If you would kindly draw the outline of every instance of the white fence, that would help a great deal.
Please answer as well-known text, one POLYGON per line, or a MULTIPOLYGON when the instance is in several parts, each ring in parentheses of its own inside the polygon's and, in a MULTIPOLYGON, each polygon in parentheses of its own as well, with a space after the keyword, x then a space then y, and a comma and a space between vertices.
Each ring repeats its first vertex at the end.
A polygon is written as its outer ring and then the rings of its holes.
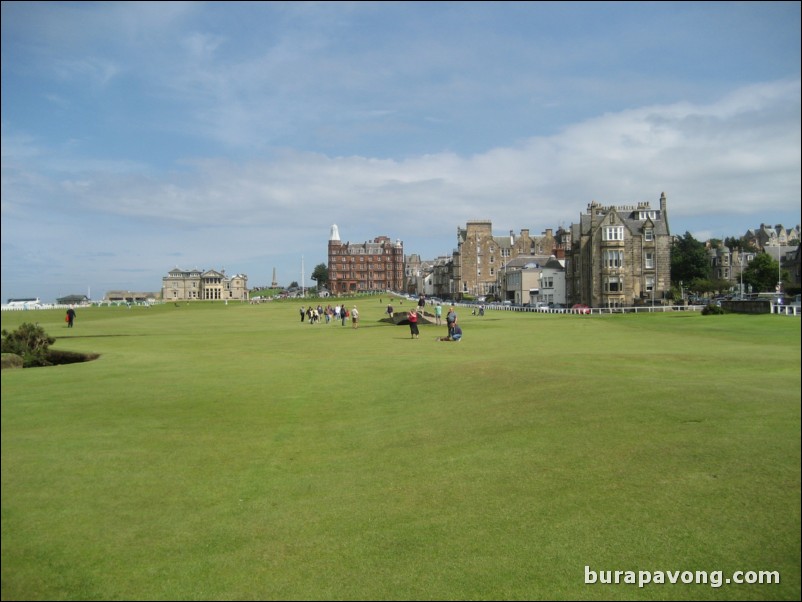
POLYGON ((61 307, 53 304, 40 304, 27 303, 25 304, 4 304, 0 307, 0 311, 31 311, 48 309, 52 309, 56 308, 61 307))
MULTIPOLYGON (((600 315, 605 314, 642 313, 654 313, 698 311, 704 309, 705 305, 676 305, 654 306, 640 306, 605 308, 558 308, 518 306, 494 303, 485 305, 485 310, 523 312, 530 313, 587 315, 592 314, 600 315)), ((461 303, 460 306, 468 308, 478 308, 478 305, 461 303)))
POLYGON ((795 305, 783 305, 771 303, 771 308, 770 313, 774 314, 792 316, 800 316, 801 314, 799 306, 795 305))

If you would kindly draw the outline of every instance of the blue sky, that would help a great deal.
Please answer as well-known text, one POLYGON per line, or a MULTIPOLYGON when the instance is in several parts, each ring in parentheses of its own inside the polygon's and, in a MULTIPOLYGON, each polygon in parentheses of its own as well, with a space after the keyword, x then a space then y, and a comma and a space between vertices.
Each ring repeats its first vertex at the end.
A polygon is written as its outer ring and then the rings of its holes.
POLYGON ((497 234, 570 226, 593 200, 606 205, 657 204, 666 192, 671 232, 706 238, 739 235, 762 224, 800 224, 800 2, 529 3, 525 2, 312 2, 242 3, 2 2, 2 298, 37 296, 44 301, 89 291, 94 299, 111 290, 159 291, 162 279, 173 266, 247 273, 251 287, 271 283, 274 268, 281 284, 308 279, 315 265, 325 263, 330 226, 337 223, 342 241, 361 242, 383 235, 404 241, 405 251, 430 258, 452 253, 458 228, 473 219, 490 219, 497 234))

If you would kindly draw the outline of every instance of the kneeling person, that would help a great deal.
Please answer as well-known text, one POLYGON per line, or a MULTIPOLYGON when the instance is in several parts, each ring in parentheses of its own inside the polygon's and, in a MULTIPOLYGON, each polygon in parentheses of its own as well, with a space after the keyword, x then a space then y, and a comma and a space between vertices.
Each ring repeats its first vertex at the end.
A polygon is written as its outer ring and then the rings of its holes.
POLYGON ((449 336, 440 338, 437 340, 444 341, 449 341, 456 342, 461 340, 462 336, 462 332, 461 327, 455 324, 453 327, 449 336))

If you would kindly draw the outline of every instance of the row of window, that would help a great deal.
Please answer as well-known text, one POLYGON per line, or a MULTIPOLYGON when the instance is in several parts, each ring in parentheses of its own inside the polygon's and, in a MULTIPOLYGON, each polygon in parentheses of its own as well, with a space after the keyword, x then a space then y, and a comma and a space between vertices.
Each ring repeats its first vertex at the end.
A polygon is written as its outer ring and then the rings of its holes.
MULTIPOLYGON (((172 282, 172 288, 174 289, 185 288, 185 286, 179 286, 180 282, 172 282)), ((226 289, 230 289, 232 283, 226 282, 221 285, 226 289)), ((193 289, 198 288, 198 282, 193 281, 190 284, 193 289)), ((204 282, 204 287, 207 287, 211 284, 208 282, 204 282)), ((220 284, 219 280, 216 284, 220 284)))
MULTIPOLYGON (((624 250, 606 249, 603 254, 603 266, 606 268, 624 268, 624 250)), ((644 269, 654 269, 655 263, 655 252, 651 251, 646 251, 644 254, 644 269)))
MULTIPOLYGON (((603 280, 603 284, 605 293, 620 293, 624 292, 624 278, 619 276, 606 276, 603 280)), ((654 276, 646 276, 644 282, 645 292, 651 292, 654 290, 655 280, 654 276)))
MULTIPOLYGON (((602 241, 625 241, 624 234, 625 229, 624 226, 607 226, 602 229, 602 241)), ((643 233, 644 241, 650 242, 654 240, 654 228, 645 228, 643 233)))
POLYGON ((381 250, 358 248, 352 248, 348 249, 344 249, 339 252, 335 251, 331 254, 336 255, 384 255, 401 254, 395 249, 385 249, 381 250))

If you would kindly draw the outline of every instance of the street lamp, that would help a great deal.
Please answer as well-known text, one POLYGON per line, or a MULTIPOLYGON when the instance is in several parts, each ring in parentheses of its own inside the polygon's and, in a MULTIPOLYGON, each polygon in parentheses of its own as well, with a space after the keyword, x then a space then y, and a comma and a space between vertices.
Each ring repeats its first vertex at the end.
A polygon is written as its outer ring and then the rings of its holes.
POLYGON ((739 297, 742 301, 744 299, 743 278, 743 253, 742 249, 739 249, 738 254, 739 263, 740 281, 739 297))
POLYGON ((781 259, 780 261, 781 253, 781 247, 778 240, 777 250, 778 248, 778 279, 776 287, 777 299, 777 305, 782 305, 782 290, 781 267, 781 259))
POLYGON ((781 268, 781 248, 779 243, 777 247, 778 251, 778 276, 777 291, 778 293, 782 291, 781 268))

